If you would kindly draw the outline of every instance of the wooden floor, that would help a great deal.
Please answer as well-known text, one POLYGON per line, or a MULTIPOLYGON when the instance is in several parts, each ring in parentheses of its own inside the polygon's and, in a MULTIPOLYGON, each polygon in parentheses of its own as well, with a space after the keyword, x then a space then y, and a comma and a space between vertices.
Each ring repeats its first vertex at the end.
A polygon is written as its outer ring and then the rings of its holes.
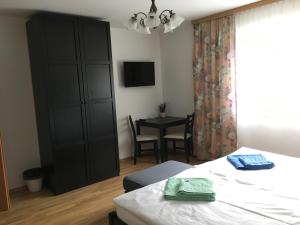
MULTIPOLYGON (((127 159, 120 162, 121 172, 120 176, 79 189, 61 195, 55 196, 46 189, 38 193, 30 193, 24 189, 22 189, 11 194, 12 208, 7 212, 0 212, 0 225, 50 225, 54 224, 63 225, 79 225, 87 224, 90 225, 107 225, 108 221, 107 214, 115 209, 112 199, 124 192, 122 184, 123 177, 130 173, 150 167, 155 165, 153 157, 145 156, 138 159, 137 165, 133 165, 132 160, 127 159)), ((169 158, 184 162, 184 155, 178 155, 169 158)), ((192 158, 192 164, 199 164, 200 162, 192 158)))

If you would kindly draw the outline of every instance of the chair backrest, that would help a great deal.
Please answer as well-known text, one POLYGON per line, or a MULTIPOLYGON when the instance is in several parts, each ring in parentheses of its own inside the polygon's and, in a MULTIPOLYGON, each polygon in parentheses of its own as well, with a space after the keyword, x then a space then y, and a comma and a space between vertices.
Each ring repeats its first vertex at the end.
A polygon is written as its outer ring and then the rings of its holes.
POLYGON ((190 115, 187 115, 185 127, 184 138, 186 139, 188 134, 191 134, 193 137, 193 131, 194 121, 195 113, 194 113, 190 115))
POLYGON ((137 136, 136 138, 136 132, 133 121, 131 115, 128 116, 128 117, 130 125, 134 139, 135 143, 136 141, 137 136))

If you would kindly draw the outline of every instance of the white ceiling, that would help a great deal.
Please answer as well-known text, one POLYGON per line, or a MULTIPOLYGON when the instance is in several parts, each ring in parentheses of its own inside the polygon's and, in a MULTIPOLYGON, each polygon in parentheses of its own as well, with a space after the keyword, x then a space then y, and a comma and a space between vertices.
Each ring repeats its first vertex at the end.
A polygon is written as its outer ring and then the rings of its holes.
MULTIPOLYGON (((0 0, 0 15, 28 15, 35 11, 39 10, 64 13, 88 16, 100 18, 104 18, 116 24, 124 23, 125 20, 130 17, 131 14, 138 11, 148 12, 150 7, 151 1, 149 0, 0 0)), ((165 9, 172 9, 179 15, 183 16, 186 20, 190 20, 226 10, 257 1, 258 0, 156 0, 156 4, 159 12, 165 9)))

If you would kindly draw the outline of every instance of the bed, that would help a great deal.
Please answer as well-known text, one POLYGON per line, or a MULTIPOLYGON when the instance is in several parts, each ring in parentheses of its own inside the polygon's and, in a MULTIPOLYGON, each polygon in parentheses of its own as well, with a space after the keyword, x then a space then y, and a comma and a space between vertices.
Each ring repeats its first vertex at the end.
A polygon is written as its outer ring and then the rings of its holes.
POLYGON ((178 177, 205 177, 211 179, 214 183, 214 189, 216 193, 216 201, 212 202, 186 202, 168 201, 164 200, 163 196, 166 180, 146 186, 142 188, 122 195, 114 199, 115 204, 118 217, 128 225, 214 225, 218 224, 223 225, 288 225, 300 225, 300 182, 298 174, 300 170, 300 158, 291 157, 247 148, 242 148, 231 154, 254 154, 261 153, 269 160, 275 162, 275 167, 269 170, 249 171, 243 171, 237 170, 223 157, 216 160, 195 166, 176 175, 178 177))

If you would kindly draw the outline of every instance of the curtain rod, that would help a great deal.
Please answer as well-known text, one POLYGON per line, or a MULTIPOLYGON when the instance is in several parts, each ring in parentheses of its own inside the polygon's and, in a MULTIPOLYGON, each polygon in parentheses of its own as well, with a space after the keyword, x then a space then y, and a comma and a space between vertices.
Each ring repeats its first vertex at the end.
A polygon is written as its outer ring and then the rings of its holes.
POLYGON ((193 20, 192 19, 192 24, 197 24, 203 22, 209 21, 215 19, 234 14, 248 10, 258 7, 273 3, 278 2, 283 0, 261 0, 259 1, 242 6, 232 9, 218 13, 214 14, 204 17, 193 20))

